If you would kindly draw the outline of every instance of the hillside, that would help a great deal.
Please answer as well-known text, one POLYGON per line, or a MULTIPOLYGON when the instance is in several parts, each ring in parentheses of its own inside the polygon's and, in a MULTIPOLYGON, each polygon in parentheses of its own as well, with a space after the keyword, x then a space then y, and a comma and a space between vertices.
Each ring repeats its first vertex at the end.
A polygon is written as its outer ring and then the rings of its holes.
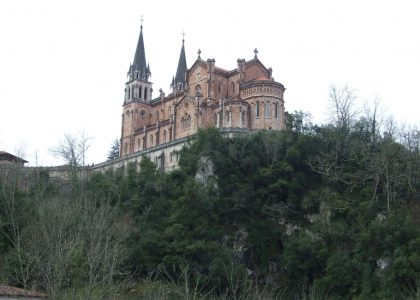
POLYGON ((304 298, 361 299, 402 299, 418 297, 420 289, 420 230, 419 224, 420 154, 419 149, 420 135, 417 130, 400 130, 385 126, 380 130, 374 120, 365 117, 352 120, 352 124, 342 122, 320 126, 309 123, 303 113, 290 114, 286 131, 262 131, 227 139, 214 129, 199 132, 191 144, 180 152, 179 170, 163 174, 147 159, 142 160, 139 171, 134 164, 124 170, 94 174, 86 180, 74 176, 67 189, 58 186, 44 173, 34 174, 28 188, 19 190, 19 169, 14 175, 2 176, 0 191, 0 281, 13 285, 37 288, 57 297, 87 288, 93 294, 96 288, 110 293, 105 297, 119 299, 116 293, 127 293, 127 298, 164 299, 208 298, 235 299, 300 299, 304 298))

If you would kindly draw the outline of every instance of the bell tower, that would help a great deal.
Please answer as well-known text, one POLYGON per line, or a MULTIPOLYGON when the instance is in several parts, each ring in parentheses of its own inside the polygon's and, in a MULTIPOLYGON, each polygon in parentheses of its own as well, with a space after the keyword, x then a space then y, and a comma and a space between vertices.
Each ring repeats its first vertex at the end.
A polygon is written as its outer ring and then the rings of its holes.
POLYGON ((138 41, 136 50, 133 62, 130 66, 127 75, 127 79, 125 91, 125 99, 124 103, 135 101, 148 102, 152 99, 152 84, 149 80, 151 76, 150 67, 148 63, 146 63, 144 44, 143 35, 143 26, 141 22, 140 31, 140 35, 138 41))
POLYGON ((127 81, 125 84, 125 88, 122 118, 120 157, 128 154, 134 152, 134 137, 138 124, 139 118, 148 114, 148 110, 149 104, 152 98, 152 82, 150 82, 151 73, 149 64, 146 62, 145 51, 143 36, 143 19, 141 19, 140 34, 138 40, 133 62, 130 65, 127 75, 127 81))

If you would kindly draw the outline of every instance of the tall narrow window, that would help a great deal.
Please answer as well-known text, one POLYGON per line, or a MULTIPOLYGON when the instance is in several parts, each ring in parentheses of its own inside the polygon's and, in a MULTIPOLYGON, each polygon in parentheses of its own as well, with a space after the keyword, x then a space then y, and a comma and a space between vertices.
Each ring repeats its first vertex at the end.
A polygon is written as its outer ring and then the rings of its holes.
POLYGON ((144 92, 144 100, 147 100, 147 95, 148 91, 147 87, 145 87, 144 92))
POLYGON ((138 92, 138 96, 141 100, 142 96, 142 88, 140 85, 138 92))
POLYGON ((265 116, 265 118, 270 118, 270 102, 266 101, 265 104, 264 110, 265 116))
POLYGON ((131 90, 132 89, 128 88, 128 99, 132 98, 131 97, 131 90))
POLYGON ((259 118, 260 116, 260 105, 259 101, 256 101, 256 118, 259 118))
POLYGON ((278 103, 276 102, 275 104, 274 117, 277 118, 278 118, 278 103))
POLYGON ((165 129, 163 132, 163 142, 166 142, 167 140, 167 134, 165 129))
POLYGON ((154 141, 153 134, 151 134, 150 137, 150 146, 153 146, 154 141))
POLYGON ((231 121, 231 113, 229 110, 227 113, 227 123, 230 123, 231 121))
POLYGON ((235 85, 233 81, 231 84, 232 89, 232 93, 236 92, 235 91, 235 85))
POLYGON ((243 110, 241 113, 241 123, 244 123, 245 121, 245 113, 243 110))
POLYGON ((135 89, 133 85, 132 90, 132 96, 133 100, 135 97, 134 93, 135 89))
POLYGON ((220 82, 218 85, 218 93, 221 93, 222 89, 221 84, 220 82))

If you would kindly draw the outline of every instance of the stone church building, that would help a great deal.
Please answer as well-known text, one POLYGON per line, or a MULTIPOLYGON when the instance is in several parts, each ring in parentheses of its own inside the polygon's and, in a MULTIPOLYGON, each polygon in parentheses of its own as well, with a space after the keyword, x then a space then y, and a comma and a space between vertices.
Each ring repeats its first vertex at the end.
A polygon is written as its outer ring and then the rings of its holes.
MULTIPOLYGON (((182 140, 195 133, 200 128, 216 127, 225 132, 236 131, 244 132, 262 129, 281 130, 285 128, 284 85, 273 80, 271 68, 266 68, 258 58, 258 50, 254 50, 255 55, 251 60, 237 59, 237 69, 227 70, 216 66, 215 59, 201 59, 199 49, 197 58, 191 67, 187 66, 184 43, 183 39, 176 73, 172 80, 170 93, 166 95, 161 89, 158 96, 153 99, 153 88, 150 80, 151 70, 146 60, 142 25, 133 62, 128 69, 128 79, 125 85, 125 93, 122 117, 120 157, 130 156, 138 152, 150 152, 154 147, 165 148, 165 144, 170 145, 173 141, 182 140)), ((159 159, 161 164, 167 164, 172 162, 172 153, 162 153, 159 159)))

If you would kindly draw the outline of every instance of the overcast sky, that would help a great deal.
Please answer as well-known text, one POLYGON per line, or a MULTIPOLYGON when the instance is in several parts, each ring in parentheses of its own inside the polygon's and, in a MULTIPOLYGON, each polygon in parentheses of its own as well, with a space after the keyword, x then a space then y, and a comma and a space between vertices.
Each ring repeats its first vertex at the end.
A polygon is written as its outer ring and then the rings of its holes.
POLYGON ((317 122, 325 121, 329 88, 330 84, 347 85, 355 89, 360 105, 379 96, 388 114, 402 122, 419 123, 420 93, 420 1, 355 0, 223 1, 179 1, 137 0, 102 1, 76 0, 69 1, 51 0, 14 0, 0 2, 0 150, 11 152, 23 147, 31 165, 36 165, 35 152, 40 165, 54 165, 62 163, 51 155, 49 149, 55 146, 65 133, 76 135, 83 130, 94 139, 88 154, 88 163, 98 163, 104 161, 113 139, 120 137, 124 85, 129 65, 133 60, 139 32, 141 14, 144 19, 144 35, 146 58, 150 64, 155 98, 160 87, 168 94, 170 81, 175 72, 181 46, 182 32, 186 32, 185 43, 188 67, 192 65, 200 48, 202 59, 215 58, 217 67, 234 69, 238 58, 252 59, 254 47, 259 51, 258 57, 266 67, 272 67, 274 79, 286 87, 285 104, 287 111, 302 110, 311 112, 317 122))

